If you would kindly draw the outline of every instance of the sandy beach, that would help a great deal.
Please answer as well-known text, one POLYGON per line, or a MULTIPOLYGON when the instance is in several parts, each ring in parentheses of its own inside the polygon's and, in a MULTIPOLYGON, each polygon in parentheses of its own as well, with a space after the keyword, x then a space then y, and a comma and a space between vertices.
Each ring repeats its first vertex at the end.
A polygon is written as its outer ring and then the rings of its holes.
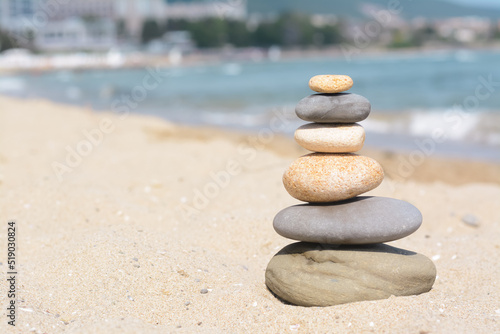
POLYGON ((386 173, 384 183, 367 194, 405 199, 421 210, 425 221, 417 232, 390 245, 422 253, 432 259, 437 267, 438 276, 432 291, 422 295, 348 304, 323 308, 307 308, 284 304, 270 293, 263 282, 266 265, 276 252, 291 242, 275 233, 272 226, 273 217, 281 208, 300 203, 288 195, 281 181, 283 171, 296 157, 307 153, 291 139, 268 132, 266 137, 207 128, 193 128, 175 125, 154 117, 105 113, 38 100, 29 101, 0 97, 0 210, 2 214, 0 267, 3 277, 7 275, 6 243, 7 222, 15 219, 17 228, 18 305, 16 327, 7 326, 6 310, 8 285, 4 278, 0 281, 3 310, 0 331, 11 333, 220 333, 500 333, 500 267, 497 262, 500 251, 500 166, 488 163, 428 157, 408 175, 400 175, 399 154, 364 150, 359 153, 379 160, 386 173), (476 222, 468 225, 461 220, 466 215, 472 215, 476 222))

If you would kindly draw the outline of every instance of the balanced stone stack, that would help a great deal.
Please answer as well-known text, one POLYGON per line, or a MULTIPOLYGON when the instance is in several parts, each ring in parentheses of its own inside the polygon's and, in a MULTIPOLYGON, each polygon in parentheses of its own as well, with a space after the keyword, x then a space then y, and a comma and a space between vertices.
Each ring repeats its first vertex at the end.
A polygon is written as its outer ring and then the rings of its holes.
POLYGON ((301 126, 295 133, 295 139, 303 147, 314 152, 299 158, 284 172, 283 184, 292 197, 308 203, 289 207, 278 213, 274 220, 274 227, 277 233, 287 238, 300 241, 285 247, 272 258, 266 270, 266 286, 280 298, 290 303, 303 306, 328 306, 351 302, 389 298, 391 295, 402 296, 421 294, 431 289, 436 277, 436 270, 432 261, 423 255, 390 246, 382 243, 403 238, 416 231, 422 223, 422 215, 416 207, 402 200, 382 197, 358 196, 377 187, 382 182, 384 175, 382 167, 373 159, 352 153, 361 149, 364 143, 365 135, 363 127, 357 123, 368 117, 371 109, 370 102, 362 96, 343 92, 349 90, 354 83, 350 77, 342 75, 320 75, 312 78, 309 83, 310 88, 318 93, 305 98, 298 103, 296 110, 298 117, 311 123, 301 126))

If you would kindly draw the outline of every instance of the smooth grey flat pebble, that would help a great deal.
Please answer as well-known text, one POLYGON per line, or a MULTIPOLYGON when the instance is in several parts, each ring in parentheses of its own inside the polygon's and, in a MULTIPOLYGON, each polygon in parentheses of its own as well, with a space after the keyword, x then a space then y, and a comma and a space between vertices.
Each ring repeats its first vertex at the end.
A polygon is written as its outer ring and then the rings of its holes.
POLYGON ((467 214, 462 217, 462 222, 466 224, 467 225, 474 227, 478 227, 479 225, 479 220, 476 215, 471 214, 467 214))
POLYGON ((208 290, 206 289, 201 289, 200 292, 202 294, 207 294, 208 292, 208 290))
POLYGON ((273 225, 277 233, 286 238, 309 242, 332 244, 366 244, 386 242, 400 239, 416 231, 422 223, 422 216, 419 210, 410 203, 397 199, 382 197, 359 196, 349 200, 325 204, 309 204, 297 205, 286 208, 279 212, 274 219, 273 225))
POLYGON ((295 110, 298 117, 306 121, 321 123, 353 123, 361 121, 367 118, 371 110, 371 103, 364 97, 356 94, 344 93, 338 93, 336 94, 317 94, 311 95, 301 100, 297 105, 295 110))

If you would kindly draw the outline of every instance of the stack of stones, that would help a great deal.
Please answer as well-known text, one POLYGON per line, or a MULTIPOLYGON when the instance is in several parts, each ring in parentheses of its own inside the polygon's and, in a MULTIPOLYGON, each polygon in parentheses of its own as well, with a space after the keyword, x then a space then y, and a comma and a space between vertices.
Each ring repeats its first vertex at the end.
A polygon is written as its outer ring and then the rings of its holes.
POLYGON ((422 223, 422 215, 416 207, 402 200, 382 197, 358 196, 379 186, 384 178, 382 167, 373 159, 352 153, 361 149, 364 143, 365 135, 363 127, 356 123, 368 118, 371 108, 369 101, 362 96, 343 92, 351 88, 354 83, 350 77, 343 75, 320 75, 312 78, 309 83, 310 88, 318 93, 305 98, 298 103, 296 110, 298 117, 311 123, 301 126, 295 133, 295 140, 303 147, 314 152, 299 158, 284 172, 283 183, 290 195, 297 199, 309 203, 289 207, 278 213, 274 220, 274 228, 279 235, 301 242, 286 246, 272 258, 266 270, 266 286, 279 297, 292 304, 304 306, 328 306, 352 302, 389 298, 391 295, 402 296, 421 294, 431 289, 436 277, 436 270, 432 261, 423 255, 390 246, 382 243, 400 239, 414 233, 422 223))

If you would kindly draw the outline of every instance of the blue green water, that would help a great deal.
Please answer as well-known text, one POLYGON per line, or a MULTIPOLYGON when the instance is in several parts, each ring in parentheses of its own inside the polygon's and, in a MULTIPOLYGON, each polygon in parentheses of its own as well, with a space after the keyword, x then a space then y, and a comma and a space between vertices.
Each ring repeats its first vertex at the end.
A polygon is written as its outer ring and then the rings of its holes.
MULTIPOLYGON (((157 88, 147 91, 147 97, 131 110, 136 113, 151 114, 177 122, 214 125, 254 129, 265 126, 274 112, 279 109, 292 113, 294 105, 302 98, 312 93, 307 86, 308 79, 313 75, 326 73, 351 75, 355 83, 350 92, 361 94, 372 102, 372 114, 365 124, 367 132, 373 134, 373 142, 376 146, 412 149, 407 143, 415 136, 424 137, 430 135, 428 130, 438 123, 450 128, 450 145, 457 142, 455 151, 459 152, 471 143, 487 150, 500 146, 500 125, 491 127, 491 120, 498 121, 500 116, 500 51, 476 51, 462 50, 421 53, 417 54, 390 54, 361 57, 348 62, 344 58, 246 62, 164 69, 165 78, 157 88), (457 128, 455 123, 447 122, 443 115, 454 108, 461 108, 466 104, 468 114, 475 115, 457 128), (475 97, 480 85, 481 98, 475 97), (484 81, 492 83, 484 87, 484 81), (376 117, 383 115, 391 117, 376 117)), ((119 69, 121 70, 57 71, 40 74, 21 74, 0 77, 0 93, 29 98, 46 98, 61 102, 89 106, 99 110, 108 110, 125 95, 130 95, 134 88, 139 85, 147 74, 145 69, 119 69)), ((488 152, 483 155, 495 155, 498 151, 488 152)), ((293 132, 292 126, 286 131, 293 132)))

